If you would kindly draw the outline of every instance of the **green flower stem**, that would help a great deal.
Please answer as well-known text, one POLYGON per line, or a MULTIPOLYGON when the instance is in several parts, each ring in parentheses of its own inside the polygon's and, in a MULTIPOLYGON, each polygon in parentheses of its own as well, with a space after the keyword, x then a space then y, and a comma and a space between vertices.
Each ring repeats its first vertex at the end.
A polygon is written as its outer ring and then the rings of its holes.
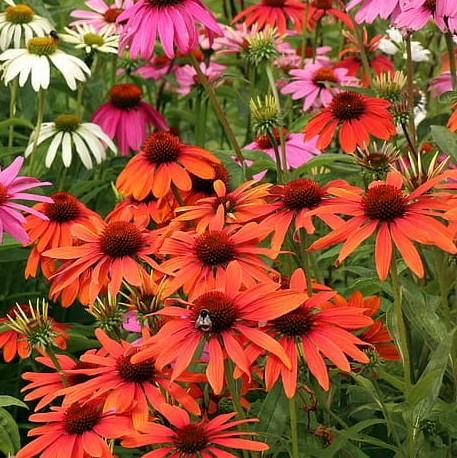
POLYGON ((412 146, 416 152, 416 130, 414 120, 414 68, 413 64, 412 55, 411 38, 409 33, 405 38, 406 43, 407 65, 407 93, 409 109, 409 138, 412 146))
POLYGON ((299 231, 299 251, 301 251, 300 257, 302 261, 303 268, 306 278, 306 282, 307 292, 310 297, 313 293, 312 283, 311 278, 312 280, 312 275, 310 263, 310 255, 307 250, 308 248, 308 235, 305 230, 301 229, 299 231))
POLYGON ((266 64, 266 71, 271 91, 275 100, 276 106, 281 120, 279 128, 280 147, 281 155, 281 160, 283 173, 283 177, 286 183, 288 173, 287 166, 287 162, 285 145, 285 141, 282 122, 282 113, 279 95, 278 93, 271 63, 266 64))
POLYGON ((214 90, 206 77, 201 70, 198 61, 192 53, 189 53, 189 58, 205 91, 214 109, 216 116, 222 126, 234 152, 241 164, 244 164, 245 160, 233 131, 218 101, 214 90))
MULTIPOLYGON (((305 13, 304 22, 302 30, 301 54, 300 57, 300 68, 304 68, 306 50, 307 34, 307 28, 309 16, 309 0, 306 0, 305 5, 305 13)), ((314 49, 313 52, 315 52, 314 49)))
POLYGON ((288 400, 289 409, 290 425, 291 432, 292 450, 292 458, 299 458, 298 430, 297 425, 297 415, 296 396, 288 400))
POLYGON ((277 180, 278 183, 284 183, 283 176, 281 165, 281 160, 280 156, 279 147, 275 138, 274 134, 269 131, 268 130, 267 135, 272 145, 274 151, 275 157, 276 166, 277 180))
POLYGON ((175 198, 181 207, 184 206, 184 202, 180 194, 178 189, 174 183, 171 183, 171 189, 175 198))
POLYGON ((65 387, 68 386, 68 381, 64 373, 60 363, 51 345, 50 344, 46 350, 46 354, 48 355, 55 367, 62 379, 63 383, 65 387))
POLYGON ((372 75, 371 70, 366 50, 363 39, 363 31, 361 26, 354 19, 352 20, 354 27, 355 34, 359 45, 360 51, 360 56, 362 63, 363 70, 369 82, 369 86, 371 86, 371 79, 372 75))
POLYGON ((111 65, 112 63, 111 70, 111 86, 113 86, 114 85, 116 81, 116 77, 118 62, 118 53, 114 54, 113 53, 111 65))
POLYGON ((445 35, 446 44, 448 52, 450 71, 453 91, 457 91, 457 75, 456 62, 454 46, 453 37, 452 33, 448 32, 445 35))
POLYGON ((312 62, 315 63, 317 55, 317 50, 320 37, 321 25, 321 20, 318 20, 315 27, 315 31, 314 38, 313 47, 312 62))
POLYGON ((36 152, 38 143, 38 139, 40 135, 42 123, 43 123, 43 119, 45 107, 45 92, 41 87, 38 93, 38 99, 37 118, 36 125, 34 131, 34 138, 32 148, 30 164, 30 173, 32 176, 35 171, 36 158, 36 152))
MULTIPOLYGON (((10 86, 10 96, 9 115, 10 119, 14 118, 16 114, 16 107, 17 91, 18 85, 16 77, 10 86)), ((14 143, 14 124, 9 125, 8 142, 8 147, 12 147, 14 143)))
POLYGON ((195 99, 195 141, 198 146, 204 147, 205 145, 206 121, 207 119, 207 100, 204 95, 200 90, 195 99))
MULTIPOLYGON (((394 254, 390 269, 391 283, 394 301, 394 312, 398 335, 398 342, 404 369, 404 382, 405 386, 404 391, 405 400, 412 387, 412 378, 411 363, 408 342, 408 334, 403 312, 400 286, 396 259, 396 255, 394 254)), ((416 450, 415 443, 415 426, 409 422, 406 426, 407 428, 407 435, 406 439, 407 455, 410 458, 414 458, 416 450)))

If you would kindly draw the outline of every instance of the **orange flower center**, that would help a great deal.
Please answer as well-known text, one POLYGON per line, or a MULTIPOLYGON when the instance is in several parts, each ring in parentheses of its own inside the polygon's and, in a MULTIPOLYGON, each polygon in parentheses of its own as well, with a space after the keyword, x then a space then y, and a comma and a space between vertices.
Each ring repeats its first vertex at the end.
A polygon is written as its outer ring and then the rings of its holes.
POLYGON ((333 0, 313 0, 311 3, 312 6, 318 9, 331 9, 333 6, 333 0))
POLYGON ((313 315, 310 309, 303 306, 278 318, 273 321, 273 325, 276 330, 285 335, 292 337, 306 335, 312 329, 313 323, 313 315))
MULTIPOLYGON (((260 149, 268 149, 273 147, 270 137, 268 135, 264 134, 265 135, 260 135, 256 137, 255 141, 260 149)), ((275 139, 277 144, 279 144, 280 140, 280 136, 279 131, 278 129, 273 129, 273 135, 275 139)), ((283 133, 284 137, 287 137, 287 130, 283 128, 283 133)))
POLYGON ((140 383, 144 382, 149 381, 153 378, 155 371, 154 363, 149 360, 144 361, 134 364, 130 362, 130 356, 124 356, 117 359, 116 367, 118 371, 119 375, 124 381, 134 383, 140 383))
POLYGON ((233 244, 225 233, 221 231, 214 231, 212 232, 204 233, 196 238, 194 246, 196 255, 201 262, 207 266, 213 266, 224 265, 234 259, 235 255, 235 250, 233 244))
POLYGON ((301 178, 288 183, 284 188, 284 194, 283 201, 285 207, 291 210, 299 210, 304 208, 313 209, 319 205, 325 193, 324 192, 318 183, 310 179, 301 178))
POLYGON ((365 194, 362 200, 362 205, 366 216, 372 219, 389 222, 404 215, 406 211, 406 198, 403 192, 394 186, 385 184, 380 184, 369 189, 365 194))
POLYGON ((141 88, 134 84, 127 83, 121 84, 114 85, 109 92, 111 104, 118 108, 127 110, 138 106, 141 101, 142 96, 142 92, 141 88))
POLYGON ((192 318, 195 322, 195 327, 204 332, 210 332, 219 333, 227 330, 231 328, 238 317, 238 312, 236 307, 231 298, 219 291, 210 291, 198 297, 194 302, 194 314, 192 318))
POLYGON ((335 95, 330 105, 330 109, 334 116, 340 121, 345 121, 349 120, 358 119, 366 112, 366 104, 362 96, 356 93, 350 92, 343 92, 335 95))
POLYGON ((205 449, 208 443, 208 439, 205 430, 201 425, 195 424, 190 424, 181 428, 176 431, 174 440, 176 449, 180 452, 184 454, 194 454, 205 449))
POLYGON ((101 418, 101 413, 98 404, 85 403, 84 405, 74 404, 66 410, 63 422, 63 427, 68 434, 76 435, 80 435, 93 430, 94 426, 98 424, 101 418))
POLYGON ((62 223, 74 220, 80 215, 80 204, 78 200, 71 194, 66 192, 57 192, 52 195, 52 199, 54 200, 54 203, 46 203, 44 209, 44 213, 50 220, 55 222, 62 223))
POLYGON ((121 8, 108 8, 103 15, 106 22, 109 23, 115 23, 117 18, 123 11, 123 9, 121 8))
POLYGON ((144 142, 143 150, 147 158, 151 163, 159 165, 162 164, 176 161, 180 154, 181 150, 181 145, 179 138, 168 132, 158 132, 153 134, 144 142))
POLYGON ((315 72, 313 76, 313 80, 314 84, 322 86, 325 86, 325 82, 329 82, 336 83, 337 79, 333 69, 329 67, 324 67, 320 68, 315 72))
POLYGON ((6 202, 8 198, 8 194, 7 189, 4 185, 0 183, 0 205, 2 205, 6 202))
POLYGON ((100 240, 101 250, 108 256, 112 258, 117 258, 136 255, 143 245, 143 238, 141 232, 133 223, 122 221, 115 221, 108 224, 105 229, 100 240))
POLYGON ((275 7, 282 7, 285 5, 286 1, 287 0, 262 0, 262 4, 266 6, 275 7))
POLYGON ((215 193, 213 185, 214 181, 221 180, 225 184, 227 191, 229 188, 230 177, 226 168, 221 164, 214 164, 212 166, 215 172, 215 179, 204 179, 192 174, 191 175, 192 185, 192 189, 197 192, 200 192, 208 196, 214 195, 215 193))
MULTIPOLYGON (((67 382, 69 386, 74 386, 83 383, 87 381, 91 378, 89 375, 80 373, 68 373, 70 374, 66 374, 66 376, 67 382)), ((89 363, 79 362, 74 369, 75 370, 85 369, 94 367, 94 365, 89 363)))
POLYGON ((436 0, 426 0, 423 6, 432 13, 434 14, 436 10, 436 0))

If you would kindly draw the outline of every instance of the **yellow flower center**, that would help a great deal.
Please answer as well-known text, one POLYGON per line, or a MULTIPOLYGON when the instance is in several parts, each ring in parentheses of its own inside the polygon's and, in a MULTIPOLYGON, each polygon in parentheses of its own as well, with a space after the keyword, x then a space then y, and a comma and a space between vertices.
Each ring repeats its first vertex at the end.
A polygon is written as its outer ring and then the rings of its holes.
POLYGON ((80 124, 80 117, 76 115, 63 114, 56 117, 54 121, 56 129, 59 131, 70 132, 76 131, 80 124))
POLYGON ((6 19, 9 22, 16 24, 23 24, 31 22, 33 19, 34 13, 32 9, 28 6, 23 4, 19 4, 14 6, 8 6, 5 11, 6 19))
POLYGON ((41 55, 50 55, 54 53, 58 48, 57 43, 55 39, 49 36, 50 37, 35 37, 30 39, 27 44, 28 51, 32 54, 41 55))
POLYGON ((104 44, 104 40, 102 36, 94 33, 86 33, 83 37, 84 43, 89 46, 101 46, 104 44))

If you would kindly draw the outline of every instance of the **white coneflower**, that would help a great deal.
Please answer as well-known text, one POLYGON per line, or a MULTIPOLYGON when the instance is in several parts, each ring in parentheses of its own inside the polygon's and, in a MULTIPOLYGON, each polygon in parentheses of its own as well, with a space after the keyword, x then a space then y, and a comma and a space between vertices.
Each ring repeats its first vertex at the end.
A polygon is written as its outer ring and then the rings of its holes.
POLYGON ((97 51, 104 53, 111 53, 116 54, 118 53, 119 35, 113 33, 113 29, 109 28, 101 29, 98 33, 92 25, 84 24, 82 25, 76 25, 74 29, 65 27, 66 34, 59 34, 59 36, 64 41, 75 45, 75 48, 80 49, 84 49, 87 54, 97 51))
MULTIPOLYGON (((378 48, 385 53, 390 55, 394 55, 398 52, 402 52, 404 58, 406 58, 406 47, 404 38, 400 30, 393 28, 387 29, 387 37, 385 37, 380 40, 378 48)), ((431 52, 423 47, 421 43, 417 41, 412 41, 411 44, 412 60, 415 62, 425 62, 429 61, 431 52)))
MULTIPOLYGON (((116 154, 116 148, 114 144, 98 125, 93 123, 81 123, 79 116, 62 114, 55 118, 54 122, 42 123, 39 136, 37 142, 37 146, 52 138, 47 151, 45 161, 45 165, 48 169, 52 164, 59 150, 62 152, 62 161, 65 167, 71 166, 73 151, 76 151, 86 169, 91 169, 93 166, 92 155, 98 165, 106 158, 106 149, 108 148, 116 154)), ((31 136, 28 147, 25 152, 26 157, 32 153, 35 137, 35 130, 31 136)))
POLYGON ((16 4, 11 0, 4 0, 8 5, 4 12, 0 13, 0 52, 11 47, 18 48, 23 47, 28 40, 35 36, 45 36, 52 30, 52 26, 48 20, 35 14, 32 8, 24 4, 16 4))
POLYGON ((16 49, 9 49, 0 54, 0 62, 5 62, 2 66, 3 70, 3 78, 6 85, 19 75, 19 84, 21 87, 25 85, 26 81, 30 78, 33 89, 38 92, 41 89, 47 89, 50 83, 51 63, 57 68, 64 78, 70 89, 76 90, 78 81, 82 82, 86 81, 86 75, 90 76, 90 70, 82 60, 74 56, 68 54, 58 49, 58 40, 50 35, 45 37, 35 37, 28 40, 26 48, 16 49))

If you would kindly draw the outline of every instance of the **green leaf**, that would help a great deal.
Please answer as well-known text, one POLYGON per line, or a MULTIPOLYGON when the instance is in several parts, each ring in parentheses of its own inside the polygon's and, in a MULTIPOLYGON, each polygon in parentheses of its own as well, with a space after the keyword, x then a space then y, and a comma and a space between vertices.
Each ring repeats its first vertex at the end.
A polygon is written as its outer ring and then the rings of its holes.
POLYGON ((25 119, 21 118, 10 118, 1 122, 0 123, 0 130, 7 128, 11 126, 21 126, 26 127, 32 129, 34 128, 33 124, 25 119))
POLYGON ((432 137, 442 152, 449 155, 454 160, 452 161, 457 161, 457 136, 449 131, 446 127, 442 126, 432 125, 430 129, 432 137))
POLYGON ((449 104, 453 104, 457 102, 457 91, 448 91, 446 92, 445 92, 438 97, 439 102, 442 103, 449 104))
POLYGON ((20 437, 17 424, 11 414, 6 410, 0 407, 0 451, 6 455, 16 453, 20 448, 20 437))
POLYGON ((11 396, 5 395, 0 395, 0 407, 13 406, 17 406, 22 407, 28 409, 28 406, 22 401, 11 396))

